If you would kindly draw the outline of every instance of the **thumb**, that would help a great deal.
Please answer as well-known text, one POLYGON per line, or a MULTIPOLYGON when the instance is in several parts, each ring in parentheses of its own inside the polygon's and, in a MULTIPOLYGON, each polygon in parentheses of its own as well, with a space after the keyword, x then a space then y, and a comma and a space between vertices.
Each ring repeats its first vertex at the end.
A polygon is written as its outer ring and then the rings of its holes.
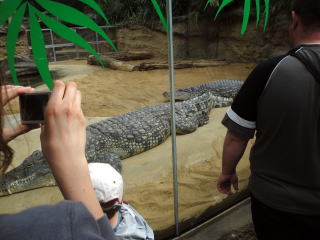
POLYGON ((12 128, 4 128, 3 131, 3 136, 6 142, 8 142, 12 140, 18 136, 22 134, 26 133, 32 130, 40 127, 39 124, 21 125, 23 124, 19 125, 18 125, 12 128))
POLYGON ((233 183, 232 183, 235 190, 238 191, 239 190, 238 185, 238 179, 236 175, 234 179, 233 178, 233 183))

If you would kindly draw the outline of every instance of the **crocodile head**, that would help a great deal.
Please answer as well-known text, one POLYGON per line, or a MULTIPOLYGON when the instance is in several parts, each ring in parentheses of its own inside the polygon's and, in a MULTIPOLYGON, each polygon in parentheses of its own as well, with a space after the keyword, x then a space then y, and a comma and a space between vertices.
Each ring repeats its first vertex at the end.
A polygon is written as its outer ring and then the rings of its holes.
MULTIPOLYGON (((185 101, 195 97, 196 95, 191 93, 190 91, 187 91, 187 89, 180 89, 175 91, 175 100, 178 101, 185 101)), ((171 96, 170 92, 167 92, 167 91, 163 93, 163 96, 168 100, 170 100, 170 96, 171 96)))
POLYGON ((43 155, 41 151, 37 150, 30 155, 21 165, 6 173, 2 178, 0 182, 0 196, 4 196, 15 193, 29 190, 42 187, 55 185, 55 181, 48 164, 43 155))

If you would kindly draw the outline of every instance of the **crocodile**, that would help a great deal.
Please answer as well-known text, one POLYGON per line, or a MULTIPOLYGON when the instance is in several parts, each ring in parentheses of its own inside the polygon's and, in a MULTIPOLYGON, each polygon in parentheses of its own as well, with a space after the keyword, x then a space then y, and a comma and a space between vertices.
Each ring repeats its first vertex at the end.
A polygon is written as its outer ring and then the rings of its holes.
MULTIPOLYGON (((243 83, 242 81, 236 80, 217 80, 219 81, 214 81, 208 82, 195 86, 188 88, 177 89, 175 92, 175 100, 179 101, 183 101, 188 100, 201 95, 206 92, 211 92, 213 95, 228 98, 234 98, 240 89, 243 83)), ((165 98, 170 99, 170 92, 166 92, 162 93, 165 98)))
MULTIPOLYGON (((121 160, 148 150, 164 142, 171 135, 171 127, 170 106, 167 102, 159 105, 147 106, 134 111, 130 112, 110 118, 88 125, 86 131, 86 144, 85 151, 88 162, 99 162, 108 163, 114 167, 117 171, 121 172, 121 160)), ((0 196, 2 196, 42 187, 56 185, 55 181, 48 164, 41 150, 36 150, 18 166, 5 174, 0 184, 0 196)), ((176 130, 177 134, 187 134, 208 123, 210 110, 215 107, 222 107, 230 105, 233 99, 229 98, 218 97, 208 92, 198 97, 185 101, 175 103, 176 121, 176 130)))

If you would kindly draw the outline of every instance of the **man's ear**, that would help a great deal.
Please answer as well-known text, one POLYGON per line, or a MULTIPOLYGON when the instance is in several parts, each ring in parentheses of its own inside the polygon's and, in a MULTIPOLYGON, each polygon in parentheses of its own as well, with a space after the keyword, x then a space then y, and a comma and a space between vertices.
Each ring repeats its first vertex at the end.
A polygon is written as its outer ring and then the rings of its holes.
POLYGON ((296 30, 300 22, 300 18, 299 17, 295 11, 291 11, 292 25, 292 30, 296 30))

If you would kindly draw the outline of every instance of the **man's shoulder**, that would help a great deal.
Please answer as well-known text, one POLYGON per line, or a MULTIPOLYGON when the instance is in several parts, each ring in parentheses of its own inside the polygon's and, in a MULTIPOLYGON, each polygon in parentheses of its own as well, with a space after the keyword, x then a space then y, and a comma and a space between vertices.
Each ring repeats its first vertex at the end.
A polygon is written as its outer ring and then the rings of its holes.
POLYGON ((268 71, 272 70, 284 59, 290 55, 287 53, 285 54, 273 57, 270 58, 259 63, 256 67, 256 69, 261 70, 268 71))

